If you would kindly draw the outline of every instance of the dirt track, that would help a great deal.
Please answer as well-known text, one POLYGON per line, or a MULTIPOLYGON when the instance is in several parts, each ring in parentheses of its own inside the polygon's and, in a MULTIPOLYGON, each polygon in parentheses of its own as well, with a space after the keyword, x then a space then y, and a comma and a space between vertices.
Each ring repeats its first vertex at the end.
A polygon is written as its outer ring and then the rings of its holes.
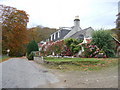
POLYGON ((64 72, 60 72, 56 70, 52 70, 52 73, 59 78, 60 82, 52 84, 49 83, 48 85, 40 86, 44 88, 46 87, 51 88, 63 88, 61 87, 68 88, 118 88, 118 66, 113 66, 115 67, 110 67, 103 70, 97 71, 72 71, 64 72))
POLYGON ((66 80, 65 86, 63 87, 72 88, 117 88, 118 86, 118 73, 117 69, 119 68, 115 67, 113 68, 111 68, 104 70, 96 72, 92 71, 93 72, 87 71, 82 72, 76 71, 77 72, 73 71, 75 72, 71 71, 73 72, 68 72, 64 74, 61 77, 63 81, 66 80))

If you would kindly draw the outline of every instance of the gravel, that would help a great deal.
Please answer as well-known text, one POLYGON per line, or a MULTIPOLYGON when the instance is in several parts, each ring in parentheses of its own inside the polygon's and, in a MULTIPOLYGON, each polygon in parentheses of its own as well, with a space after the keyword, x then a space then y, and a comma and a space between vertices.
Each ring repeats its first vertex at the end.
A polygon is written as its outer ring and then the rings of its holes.
POLYGON ((64 86, 62 87, 69 88, 118 88, 118 66, 113 66, 115 67, 110 67, 103 70, 95 71, 71 71, 60 73, 62 72, 56 72, 52 71, 58 76, 59 76, 60 82, 56 84, 59 84, 57 85, 61 84, 64 86), (64 82, 65 81, 67 82, 64 82))

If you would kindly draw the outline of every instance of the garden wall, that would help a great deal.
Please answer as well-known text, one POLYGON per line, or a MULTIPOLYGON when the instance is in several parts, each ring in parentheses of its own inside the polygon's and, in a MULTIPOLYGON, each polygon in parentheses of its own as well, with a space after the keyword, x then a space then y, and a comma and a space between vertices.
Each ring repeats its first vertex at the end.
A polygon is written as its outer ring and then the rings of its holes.
POLYGON ((39 56, 34 56, 34 61, 38 63, 44 63, 43 57, 39 56))

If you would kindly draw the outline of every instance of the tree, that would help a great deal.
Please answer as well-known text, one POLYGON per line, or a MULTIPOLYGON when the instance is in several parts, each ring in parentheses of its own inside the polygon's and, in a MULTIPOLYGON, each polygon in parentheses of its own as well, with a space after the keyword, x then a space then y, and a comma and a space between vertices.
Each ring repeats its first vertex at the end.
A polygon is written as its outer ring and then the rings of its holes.
POLYGON ((48 39, 51 34, 56 31, 56 29, 44 27, 36 26, 38 27, 33 27, 29 29, 28 30, 29 38, 30 42, 32 40, 34 40, 38 43, 43 40, 44 40, 48 39))
POLYGON ((38 51, 39 49, 38 48, 38 44, 34 41, 36 40, 32 40, 32 42, 31 40, 27 46, 27 55, 28 55, 33 51, 38 51))
POLYGON ((20 56, 24 55, 26 50, 25 47, 28 42, 27 33, 27 23, 29 19, 28 17, 28 13, 27 15, 26 12, 22 10, 18 10, 15 8, 7 6, 0 5, 1 8, 0 8, 2 12, 1 18, 2 22, 1 21, 2 25, 2 50, 4 55, 4 52, 8 49, 10 49, 10 55, 13 56, 20 56))
POLYGON ((114 44, 112 36, 111 37, 110 32, 103 30, 97 30, 99 31, 94 31, 92 35, 92 42, 91 43, 95 45, 97 45, 97 47, 101 50, 102 50, 106 53, 107 57, 113 57, 115 53, 114 52, 115 45, 114 44))

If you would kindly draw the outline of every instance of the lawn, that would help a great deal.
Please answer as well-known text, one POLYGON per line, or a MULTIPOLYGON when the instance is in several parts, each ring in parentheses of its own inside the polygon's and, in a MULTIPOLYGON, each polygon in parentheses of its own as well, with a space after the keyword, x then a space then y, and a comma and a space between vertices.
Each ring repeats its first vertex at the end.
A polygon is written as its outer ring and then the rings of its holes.
POLYGON ((94 58, 63 58, 51 57, 45 57, 43 58, 47 61, 52 61, 57 62, 55 61, 60 62, 64 62, 68 61, 66 62, 73 61, 92 61, 90 62, 94 61, 92 62, 96 61, 100 61, 98 59, 94 58))
POLYGON ((47 63, 44 64, 45 66, 51 69, 56 69, 62 71, 66 71, 71 70, 69 71, 73 70, 71 71, 81 70, 86 70, 84 71, 88 70, 92 71, 90 70, 99 70, 104 68, 118 65, 118 59, 116 58, 58 58, 48 57, 44 57, 44 58, 47 63))

